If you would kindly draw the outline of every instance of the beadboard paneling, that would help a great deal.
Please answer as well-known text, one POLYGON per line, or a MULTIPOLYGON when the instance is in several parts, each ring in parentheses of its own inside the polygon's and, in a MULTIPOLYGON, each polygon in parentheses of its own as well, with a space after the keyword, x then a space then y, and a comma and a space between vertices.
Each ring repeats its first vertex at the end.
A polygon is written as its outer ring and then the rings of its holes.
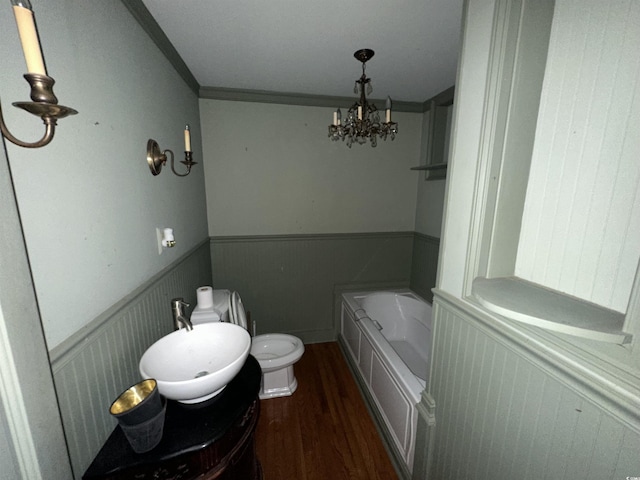
POLYGON ((635 425, 625 424, 591 400, 588 391, 578 384, 564 382, 531 361, 519 348, 479 327, 478 321, 436 296, 434 308, 435 323, 430 392, 436 403, 436 433, 432 477, 438 479, 509 480, 514 478, 559 480, 576 478, 598 480, 625 478, 640 471, 640 418, 636 418, 635 425))
POLYGON ((413 240, 413 250, 411 271, 410 286, 411 289, 425 299, 431 302, 433 298, 433 294, 430 289, 435 288, 437 271, 440 239, 415 232, 413 240))
POLYGON ((58 399, 75 478, 80 478, 117 423, 108 412, 111 402, 123 391, 141 379, 138 369, 138 362, 146 348, 159 338, 173 330, 170 302, 172 298, 182 296, 188 302, 195 304, 197 287, 211 283, 211 266, 209 244, 205 242, 171 266, 158 274, 94 321, 50 352, 58 399))
POLYGON ((640 4, 636 1, 603 2, 599 0, 556 0, 548 57, 544 80, 515 273, 523 278, 625 313, 640 254, 640 161, 640 96, 637 91, 640 80, 640 4))
POLYGON ((409 232, 362 234, 214 237, 210 240, 214 288, 226 288, 239 291, 245 308, 251 312, 258 334, 280 332, 299 336, 305 343, 312 343, 335 340, 337 333, 332 310, 335 285, 392 283, 408 285, 411 272, 413 233, 409 232))
POLYGON ((15 449, 13 446, 14 439, 12 437, 10 428, 2 398, 0 396, 0 451, 2 455, 0 459, 0 465, 2 469, 2 474, 3 478, 19 478, 20 474, 20 466, 15 449))

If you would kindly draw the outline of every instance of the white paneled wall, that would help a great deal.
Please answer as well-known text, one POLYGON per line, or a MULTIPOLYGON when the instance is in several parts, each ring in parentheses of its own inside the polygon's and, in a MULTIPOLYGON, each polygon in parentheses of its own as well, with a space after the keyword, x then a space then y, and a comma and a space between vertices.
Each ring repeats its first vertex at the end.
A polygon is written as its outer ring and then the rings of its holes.
POLYGON ((640 95, 638 91, 640 76, 640 3, 635 0, 604 2, 597 0, 556 0, 550 43, 515 272, 520 277, 625 313, 640 254, 640 95))
POLYGON ((558 373, 550 364, 541 369, 536 358, 509 341, 483 327, 480 322, 439 298, 436 293, 436 322, 434 338, 434 352, 430 392, 436 401, 437 423, 432 479, 509 480, 515 479, 548 480, 578 479, 587 480, 625 479, 640 473, 640 424, 637 417, 620 419, 590 398, 590 390, 576 383, 560 381, 558 373))

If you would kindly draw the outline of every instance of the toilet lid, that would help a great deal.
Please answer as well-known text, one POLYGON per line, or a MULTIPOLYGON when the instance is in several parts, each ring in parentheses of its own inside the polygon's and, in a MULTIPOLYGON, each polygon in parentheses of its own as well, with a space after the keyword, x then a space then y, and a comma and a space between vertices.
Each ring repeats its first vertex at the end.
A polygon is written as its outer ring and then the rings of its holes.
POLYGON ((229 300, 230 308, 229 307, 230 322, 240 326, 246 329, 247 327, 246 313, 244 308, 239 294, 235 290, 230 296, 229 300))
POLYGON ((239 294, 234 291, 232 297, 234 297, 233 304, 235 316, 235 320, 236 324, 247 330, 247 326, 246 313, 242 301, 239 294))
POLYGON ((232 307, 233 306, 232 302, 233 296, 230 292, 230 294, 227 299, 228 308, 227 306, 228 314, 228 320, 229 322, 234 324, 236 323, 235 314, 232 307))

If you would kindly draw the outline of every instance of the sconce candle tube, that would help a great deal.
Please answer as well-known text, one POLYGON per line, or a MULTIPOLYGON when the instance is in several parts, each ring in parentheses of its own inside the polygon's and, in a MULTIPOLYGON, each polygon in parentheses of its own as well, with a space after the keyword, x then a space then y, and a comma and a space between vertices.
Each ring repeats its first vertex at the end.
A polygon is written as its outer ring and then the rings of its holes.
POLYGON ((30 3, 26 0, 11 0, 21 43, 27 67, 28 73, 47 75, 36 29, 33 14, 30 3))
POLYGON ((185 128, 184 132, 185 152, 190 152, 192 151, 191 146, 191 142, 190 129, 189 125, 186 125, 185 128))

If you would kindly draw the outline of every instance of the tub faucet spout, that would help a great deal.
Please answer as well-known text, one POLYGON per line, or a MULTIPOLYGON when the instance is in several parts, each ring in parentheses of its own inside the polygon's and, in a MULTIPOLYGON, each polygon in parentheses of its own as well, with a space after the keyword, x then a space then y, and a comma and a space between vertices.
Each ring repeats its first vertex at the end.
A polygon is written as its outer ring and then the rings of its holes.
POLYGON ((177 330, 184 327, 187 331, 191 331, 193 328, 192 324, 189 319, 185 316, 184 307, 188 307, 190 305, 185 302, 183 298, 175 298, 171 301, 172 311, 173 317, 175 330, 177 330))

